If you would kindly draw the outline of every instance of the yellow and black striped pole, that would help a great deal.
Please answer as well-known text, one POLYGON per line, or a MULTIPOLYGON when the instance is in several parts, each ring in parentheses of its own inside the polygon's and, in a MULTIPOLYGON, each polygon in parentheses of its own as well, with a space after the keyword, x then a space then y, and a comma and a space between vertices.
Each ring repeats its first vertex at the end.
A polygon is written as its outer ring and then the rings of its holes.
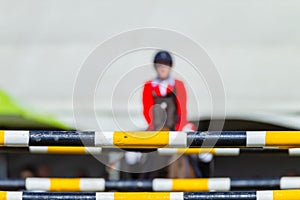
POLYGON ((300 190, 277 190, 271 191, 248 191, 226 192, 209 192, 211 193, 203 192, 205 193, 197 192, 190 193, 184 192, 100 192, 76 193, 68 192, 64 193, 36 192, 29 192, 25 191, 11 192, 0 191, 0 200, 23 200, 44 199, 59 200, 63 199, 74 200, 84 200, 88 199, 95 200, 155 200, 202 200, 206 199, 215 200, 230 200, 234 199, 245 200, 299 200, 300 190))
POLYGON ((246 179, 219 177, 221 178, 202 178, 178 179, 156 178, 152 180, 106 180, 102 178, 38 178, 16 179, 8 179, 0 180, 0 190, 19 190, 63 192, 90 192, 113 191, 125 191, 123 192, 133 191, 148 192, 146 191, 163 192, 175 192, 179 191, 186 192, 198 192, 242 190, 255 190, 274 189, 272 190, 281 189, 300 189, 300 177, 289 177, 267 178, 250 178, 246 179))
POLYGON ((237 156, 247 154, 255 154, 259 155, 264 154, 280 155, 293 156, 300 156, 300 148, 286 147, 257 147, 237 148, 231 147, 223 148, 219 147, 213 148, 125 148, 114 148, 92 147, 70 146, 41 146, 19 147, 5 147, 1 146, 0 149, 0 153, 20 153, 43 154, 62 154, 66 155, 71 154, 77 154, 81 155, 88 154, 92 154, 94 155, 112 153, 110 152, 119 153, 123 153, 129 151, 137 152, 141 152, 145 153, 157 151, 157 154, 163 156, 170 156, 175 154, 184 155, 203 154, 210 153, 215 156, 237 156))
POLYGON ((0 131, 0 146, 12 146, 16 147, 35 146, 76 146, 99 147, 124 148, 186 148, 221 147, 300 147, 300 131, 213 131, 205 132, 195 131, 191 132, 165 131, 152 132, 147 131, 137 132, 124 132, 120 131, 110 132, 100 132, 88 131, 84 132, 76 131, 0 131))

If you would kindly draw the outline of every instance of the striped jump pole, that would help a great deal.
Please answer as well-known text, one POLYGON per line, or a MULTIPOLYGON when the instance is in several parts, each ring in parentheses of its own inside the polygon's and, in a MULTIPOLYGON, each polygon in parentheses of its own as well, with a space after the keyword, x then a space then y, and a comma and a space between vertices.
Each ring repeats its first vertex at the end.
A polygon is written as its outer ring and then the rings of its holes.
POLYGON ((296 156, 300 156, 300 148, 285 148, 269 147, 265 148, 261 147, 256 148, 254 147, 249 147, 247 148, 158 148, 157 150, 159 155, 164 155, 168 156, 176 154, 190 155, 197 154, 206 153, 210 153, 214 155, 215 156, 231 156, 250 155, 255 155, 266 154, 279 155, 296 156))
MULTIPOLYGON (((121 148, 112 148, 92 147, 70 146, 41 146, 19 147, 2 147, 4 146, 0 147, 0 153, 21 153, 42 154, 77 154, 81 155, 88 154, 102 154, 114 152, 115 153, 123 153, 128 151, 135 152, 144 152, 146 153, 156 151, 159 149, 155 148, 125 148, 127 149, 121 148)), ((204 151, 207 152, 206 148, 204 151)))
POLYGON ((299 200, 300 190, 273 190, 268 191, 249 191, 227 192, 203 192, 205 193, 197 192, 193 193, 179 192, 132 192, 125 193, 119 192, 100 192, 70 193, 72 192, 64 193, 37 192, 26 192, 28 191, 20 192, 0 192, 0 200, 39 200, 43 199, 60 200, 64 199, 71 200, 299 200))
POLYGON ((17 147, 24 146, 86 146, 91 147, 134 148, 188 148, 213 147, 252 147, 285 146, 300 147, 300 131, 216 131, 202 132, 196 131, 192 132, 168 131, 148 132, 150 131, 134 132, 124 132, 120 131, 110 132, 95 132, 63 131, 0 131, 0 146, 13 146, 17 147))
POLYGON ((300 189, 300 177, 283 177, 279 178, 252 178, 248 179, 224 178, 203 178, 181 179, 170 179, 158 178, 151 180, 107 180, 100 178, 38 178, 16 179, 8 179, 0 180, 0 190, 21 190, 63 192, 87 192, 94 191, 92 192, 109 191, 139 191, 144 192, 148 191, 161 192, 175 192, 179 191, 190 192, 215 191, 247 190, 284 189, 300 189))
POLYGON ((157 151, 158 155, 167 156, 171 156, 175 154, 189 155, 206 153, 210 153, 216 156, 230 156, 249 155, 272 154, 279 155, 296 156, 300 156, 300 148, 278 148, 274 147, 262 148, 260 147, 256 148, 250 147, 252 148, 149 148, 145 149, 139 148, 128 148, 124 149, 116 148, 89 147, 68 146, 33 146, 29 147, 0 147, 0 153, 20 153, 43 154, 76 154, 80 155, 89 154, 97 155, 102 154, 114 152, 123 153, 127 151, 141 152, 145 153, 157 151))

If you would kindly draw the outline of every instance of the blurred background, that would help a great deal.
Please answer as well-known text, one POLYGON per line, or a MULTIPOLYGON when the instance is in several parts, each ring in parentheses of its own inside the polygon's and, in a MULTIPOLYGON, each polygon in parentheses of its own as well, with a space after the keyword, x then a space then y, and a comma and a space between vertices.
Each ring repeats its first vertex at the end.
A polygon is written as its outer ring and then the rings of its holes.
MULTIPOLYGON (((141 1, 135 0, 119 1, 111 0, 107 1, 61 0, 44 1, 34 0, 0 0, 0 128, 5 129, 75 129, 72 100, 74 85, 81 65, 98 44, 115 35, 128 30, 144 27, 157 27, 177 31, 191 38, 203 47, 214 63, 223 81, 226 97, 226 121, 224 129, 229 130, 296 130, 300 128, 300 98, 298 78, 300 74, 300 28, 299 24, 300 14, 300 2, 296 0, 231 0, 157 1, 141 1)), ((214 176, 257 176, 263 172, 268 176, 273 176, 299 173, 300 158, 276 157, 255 158, 250 156, 235 158, 215 158, 214 176), (280 165, 280 169, 270 169, 271 164, 280 165), (282 166, 283 160, 294 164, 282 166), (238 163, 234 169, 232 162, 238 163), (259 171, 255 163, 260 163, 259 171), (240 168, 248 170, 240 172, 240 168)), ((81 166, 77 156, 67 156, 74 164, 66 169, 62 167, 65 163, 72 162, 62 158, 53 166, 53 161, 56 157, 36 155, 12 155, 0 154, 0 177, 12 176, 17 177, 22 169, 37 162, 47 166, 52 175, 58 176, 63 173, 67 176, 75 176, 80 173, 91 176, 104 175, 103 166, 91 157, 86 160, 87 165, 81 166), (99 164, 99 172, 95 174, 93 168, 99 164)), ((201 99, 199 110, 193 108, 195 102, 188 100, 189 121, 200 122, 199 129, 206 130, 210 121, 219 119, 210 119, 211 105, 210 96, 204 82, 193 82, 188 85, 188 94, 192 95, 192 88, 195 88, 197 98, 201 99)), ((153 52, 131 54, 114 64, 116 69, 152 61, 153 52)), ((96 106, 97 117, 106 120, 107 129, 117 129, 107 105, 110 99, 101 99, 96 106)), ((128 102, 133 104, 130 111, 132 119, 143 130, 146 126, 141 110, 140 92, 138 90, 134 101, 128 102)), ((96 127, 87 123, 92 116, 85 114, 86 123, 80 123, 79 129, 96 129, 96 127)), ((117 112, 119 121, 128 112, 128 108, 119 106, 117 112)), ((186 64, 177 59, 174 67, 184 73, 186 64)), ((151 78, 154 74, 146 73, 145 80, 151 78)), ((128 103, 126 99, 119 99, 120 103, 128 103)), ((83 116, 85 107, 84 100, 82 104, 83 116)))

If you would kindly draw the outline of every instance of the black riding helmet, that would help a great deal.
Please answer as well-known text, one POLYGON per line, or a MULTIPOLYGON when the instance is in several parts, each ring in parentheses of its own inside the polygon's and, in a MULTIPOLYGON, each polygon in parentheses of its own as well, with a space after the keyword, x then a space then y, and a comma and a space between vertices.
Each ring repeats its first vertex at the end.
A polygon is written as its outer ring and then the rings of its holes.
POLYGON ((172 57, 169 52, 165 51, 160 51, 158 52, 157 52, 154 58, 154 64, 161 64, 166 65, 172 67, 173 63, 172 57))

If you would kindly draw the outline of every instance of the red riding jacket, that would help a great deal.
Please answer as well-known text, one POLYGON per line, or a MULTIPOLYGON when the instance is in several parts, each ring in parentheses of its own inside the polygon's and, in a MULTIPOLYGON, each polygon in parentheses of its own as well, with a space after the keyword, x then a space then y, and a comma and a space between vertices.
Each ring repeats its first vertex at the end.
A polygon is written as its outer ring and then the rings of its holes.
MULTIPOLYGON (((167 93, 171 93, 173 90, 175 86, 176 88, 176 97, 177 111, 178 121, 176 124, 175 128, 177 131, 182 130, 183 127, 188 123, 187 118, 187 111, 186 107, 187 99, 186 90, 183 82, 179 80, 175 79, 175 83, 173 86, 169 84, 167 88, 167 93)), ((152 108, 154 105, 154 99, 152 94, 153 90, 155 92, 157 96, 161 96, 159 88, 159 84, 157 84, 153 86, 153 80, 149 80, 144 84, 143 95, 142 93, 143 110, 143 114, 148 124, 148 130, 153 130, 153 115, 152 108)))

